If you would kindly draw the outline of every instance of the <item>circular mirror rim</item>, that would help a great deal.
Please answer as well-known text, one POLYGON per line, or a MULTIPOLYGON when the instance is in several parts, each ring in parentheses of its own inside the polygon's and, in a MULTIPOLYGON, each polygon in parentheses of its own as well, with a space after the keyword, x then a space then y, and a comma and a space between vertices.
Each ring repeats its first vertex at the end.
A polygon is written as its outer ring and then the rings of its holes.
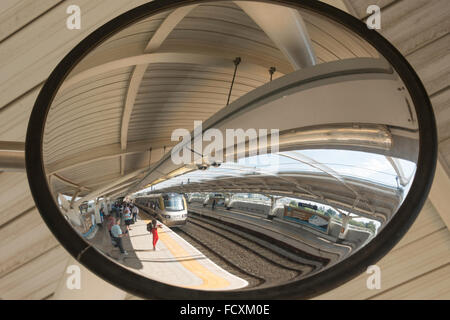
POLYGON ((419 152, 416 173, 409 192, 402 205, 389 222, 373 240, 363 248, 346 259, 310 277, 274 287, 236 291, 204 291, 172 286, 142 276, 119 265, 102 254, 80 237, 64 218, 51 195, 45 172, 42 154, 42 147, 45 121, 52 102, 60 86, 71 71, 88 53, 113 34, 142 19, 163 11, 186 5, 216 2, 221 0, 158 0, 142 5, 123 14, 100 27, 77 45, 54 69, 41 90, 33 108, 29 122, 26 139, 26 167, 30 188, 37 207, 43 219, 58 240, 73 257, 95 274, 114 285, 132 294, 149 299, 286 299, 311 298, 337 287, 364 272, 369 266, 374 264, 393 248, 409 229, 423 206, 431 187, 437 160, 437 136, 434 116, 428 95, 418 76, 403 56, 385 39, 376 31, 368 29, 365 23, 338 9, 316 0, 258 0, 256 1, 290 6, 295 8, 309 10, 332 20, 354 32, 372 45, 384 58, 388 60, 400 76, 409 92, 415 107, 419 125, 419 152))

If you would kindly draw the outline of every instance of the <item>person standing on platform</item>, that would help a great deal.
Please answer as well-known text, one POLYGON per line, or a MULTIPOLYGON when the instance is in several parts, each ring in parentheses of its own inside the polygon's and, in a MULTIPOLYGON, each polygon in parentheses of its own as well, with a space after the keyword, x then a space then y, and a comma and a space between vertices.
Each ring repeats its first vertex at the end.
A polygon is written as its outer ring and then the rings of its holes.
POLYGON ((114 203, 112 207, 112 214, 115 218, 119 218, 118 212, 118 208, 117 203, 114 203))
POLYGON ((131 230, 131 228, 130 226, 133 222, 131 211, 129 207, 127 206, 125 206, 124 211, 124 215, 123 215, 125 223, 127 230, 131 230))
POLYGON ((139 212, 139 210, 137 206, 135 205, 134 204, 132 211, 133 221, 136 222, 137 222, 137 216, 139 212))
POLYGON ((213 199, 212 206, 212 210, 214 210, 216 205, 216 199, 213 199))
POLYGON ((123 211, 125 207, 124 204, 121 204, 119 207, 118 214, 118 218, 122 219, 123 211))
POLYGON ((157 220, 155 219, 154 219, 149 223, 147 225, 147 230, 152 233, 153 239, 153 251, 157 250, 156 249, 156 245, 159 239, 158 234, 158 228, 162 228, 162 226, 157 224, 157 220))
POLYGON ((120 219, 117 219, 115 224, 112 226, 111 230, 112 240, 117 244, 114 246, 119 247, 120 252, 125 255, 128 255, 127 251, 124 250, 122 241, 122 237, 126 236, 128 234, 128 230, 124 233, 123 233, 121 228, 120 227, 120 219))

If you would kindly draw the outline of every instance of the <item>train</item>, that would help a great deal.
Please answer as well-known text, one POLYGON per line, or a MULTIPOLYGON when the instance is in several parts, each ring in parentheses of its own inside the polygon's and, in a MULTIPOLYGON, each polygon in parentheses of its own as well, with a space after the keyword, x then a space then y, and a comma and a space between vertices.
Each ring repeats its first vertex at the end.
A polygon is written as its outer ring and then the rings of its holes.
POLYGON ((169 227, 173 227, 182 226, 186 224, 188 213, 186 200, 183 195, 176 193, 163 193, 161 194, 152 194, 144 196, 140 196, 135 198, 134 202, 140 207, 169 227))
POLYGON ((187 203, 190 204, 194 202, 196 202, 203 203, 206 197, 203 193, 189 193, 187 194, 186 195, 187 203))
POLYGON ((215 201, 215 206, 225 206, 225 203, 226 199, 224 194, 220 193, 209 193, 205 198, 203 202, 203 207, 205 207, 208 205, 212 205, 213 201, 215 201))

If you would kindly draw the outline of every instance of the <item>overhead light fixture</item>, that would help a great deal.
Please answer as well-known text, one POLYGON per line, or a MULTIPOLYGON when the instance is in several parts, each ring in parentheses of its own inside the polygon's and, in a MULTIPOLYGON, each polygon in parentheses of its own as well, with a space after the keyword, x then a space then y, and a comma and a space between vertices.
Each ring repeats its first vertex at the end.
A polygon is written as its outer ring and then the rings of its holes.
POLYGON ((339 124, 335 125, 326 125, 292 131, 284 133, 280 133, 280 150, 287 147, 294 146, 302 147, 309 146, 320 146, 329 148, 335 146, 347 146, 385 150, 390 150, 393 144, 393 140, 392 135, 387 127, 382 125, 350 124, 339 124))

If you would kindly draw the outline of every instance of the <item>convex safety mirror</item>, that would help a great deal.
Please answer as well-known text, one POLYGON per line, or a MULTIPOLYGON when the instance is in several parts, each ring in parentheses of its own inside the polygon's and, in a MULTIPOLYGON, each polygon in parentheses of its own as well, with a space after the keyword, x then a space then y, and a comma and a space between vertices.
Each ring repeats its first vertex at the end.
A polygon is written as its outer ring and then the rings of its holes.
POLYGON ((121 15, 91 34, 69 53, 50 76, 37 99, 29 125, 26 156, 30 185, 40 212, 57 238, 74 257, 102 278, 130 292, 148 298, 236 298, 241 299, 308 298, 331 289, 366 270, 392 248, 406 232, 420 210, 431 184, 436 158, 436 131, 431 106, 422 84, 405 59, 375 31, 344 12, 317 1, 153 1, 121 15))

